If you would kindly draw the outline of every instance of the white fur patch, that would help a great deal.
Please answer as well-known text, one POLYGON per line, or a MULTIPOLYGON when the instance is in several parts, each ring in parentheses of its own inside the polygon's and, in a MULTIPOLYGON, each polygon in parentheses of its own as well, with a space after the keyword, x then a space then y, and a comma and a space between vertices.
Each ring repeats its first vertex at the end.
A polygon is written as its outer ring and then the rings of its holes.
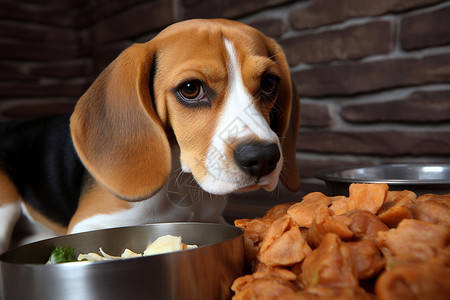
MULTIPOLYGON (((71 233, 87 231, 105 228, 136 225, 152 223, 171 222, 186 222, 190 221, 209 222, 220 222, 225 223, 222 213, 226 205, 226 197, 209 194, 202 190, 194 180, 191 174, 179 171, 171 174, 170 178, 159 192, 151 198, 143 201, 130 203, 132 207, 130 209, 117 212, 113 214, 99 214, 83 220, 74 226, 71 233)), ((179 150, 174 148, 172 154, 173 170, 181 170, 179 160, 179 150)))
POLYGON ((214 194, 225 194, 238 191, 252 186, 256 188, 260 187, 268 190, 272 190, 277 186, 279 174, 282 168, 283 160, 281 157, 274 171, 258 180, 242 171, 234 161, 234 157, 225 153, 226 145, 237 141, 242 141, 248 138, 256 138, 265 142, 277 144, 281 152, 280 144, 277 136, 271 129, 268 123, 255 106, 254 98, 248 91, 244 84, 237 54, 233 45, 226 38, 224 41, 229 57, 228 69, 229 85, 229 92, 228 96, 225 100, 225 106, 222 115, 221 115, 209 150, 206 157, 206 166, 207 174, 200 184, 204 190, 214 194))
POLYGON ((16 223, 21 215, 20 202, 16 202, 0 206, 0 254, 4 252, 8 249, 10 243, 12 232, 16 223))
POLYGON ((54 231, 47 227, 43 224, 33 219, 27 209, 23 202, 20 203, 21 215, 22 215, 19 221, 16 226, 18 226, 27 232, 27 236, 22 237, 18 240, 14 241, 18 245, 22 245, 57 236, 58 235, 54 231))

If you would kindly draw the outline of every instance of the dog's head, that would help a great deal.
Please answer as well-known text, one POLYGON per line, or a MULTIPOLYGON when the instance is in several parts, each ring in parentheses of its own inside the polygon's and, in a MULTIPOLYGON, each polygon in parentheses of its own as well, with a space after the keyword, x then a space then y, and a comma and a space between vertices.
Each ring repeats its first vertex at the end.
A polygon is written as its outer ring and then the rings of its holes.
POLYGON ((132 45, 106 68, 78 102, 71 120, 72 137, 77 151, 83 163, 96 180, 122 199, 134 201, 148 198, 161 188, 171 173, 171 154, 168 133, 173 134, 180 148, 180 159, 183 171, 192 173, 198 184, 207 192, 220 194, 264 188, 271 191, 277 186, 279 176, 288 189, 295 190, 300 186, 295 157, 295 148, 299 122, 299 101, 291 82, 288 66, 284 54, 278 44, 253 28, 237 22, 224 20, 191 20, 171 25, 148 43, 132 45))

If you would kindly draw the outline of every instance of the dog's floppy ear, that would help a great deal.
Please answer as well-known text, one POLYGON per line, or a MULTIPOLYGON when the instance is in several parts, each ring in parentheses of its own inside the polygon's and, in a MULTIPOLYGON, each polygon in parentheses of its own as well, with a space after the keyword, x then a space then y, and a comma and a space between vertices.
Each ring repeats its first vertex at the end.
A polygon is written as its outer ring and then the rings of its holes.
POLYGON ((111 192, 120 198, 131 201, 136 201, 149 198, 161 188, 169 176, 171 167, 171 156, 169 143, 164 130, 153 106, 153 102, 151 98, 152 70, 156 50, 151 41, 145 44, 135 44, 127 49, 101 73, 92 85, 80 99, 71 118, 71 130, 73 142, 80 159, 94 178, 111 192))
POLYGON ((269 38, 269 54, 281 68, 281 78, 278 97, 276 102, 270 114, 271 128, 276 132, 279 137, 282 148, 284 160, 283 168, 280 177, 283 185, 291 191, 295 192, 299 190, 300 186, 300 179, 296 161, 296 147, 299 128, 300 116, 300 108, 299 97, 295 85, 291 80, 289 68, 284 54, 280 46, 269 38))

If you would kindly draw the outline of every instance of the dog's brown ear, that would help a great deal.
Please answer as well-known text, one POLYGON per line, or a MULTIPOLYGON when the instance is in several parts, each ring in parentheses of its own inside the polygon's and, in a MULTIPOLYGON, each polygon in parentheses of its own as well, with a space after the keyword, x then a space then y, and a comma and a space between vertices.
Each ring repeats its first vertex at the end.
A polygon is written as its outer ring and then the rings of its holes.
POLYGON ((284 53, 279 45, 272 40, 269 40, 269 53, 272 58, 281 68, 281 78, 278 97, 274 107, 271 112, 271 128, 276 132, 279 137, 282 148, 284 160, 283 168, 280 177, 283 185, 291 191, 296 192, 300 189, 300 178, 296 160, 296 148, 300 119, 300 106, 299 97, 295 85, 291 80, 289 68, 284 53))
POLYGON ((281 139, 281 143, 283 151, 284 159, 284 165, 283 170, 281 174, 281 180, 286 188, 296 193, 300 188, 300 177, 296 159, 296 152, 297 140, 299 131, 300 117, 300 105, 298 93, 295 85, 292 81, 292 103, 289 115, 289 121, 288 126, 286 132, 281 139))
POLYGON ((156 46, 150 42, 145 44, 135 44, 127 49, 101 73, 92 85, 80 99, 71 118, 71 131, 74 145, 82 162, 95 179, 115 195, 125 200, 134 201, 142 200, 150 197, 160 189, 169 176, 171 167, 171 156, 169 143, 164 130, 153 106, 153 102, 151 98, 151 75, 156 46))

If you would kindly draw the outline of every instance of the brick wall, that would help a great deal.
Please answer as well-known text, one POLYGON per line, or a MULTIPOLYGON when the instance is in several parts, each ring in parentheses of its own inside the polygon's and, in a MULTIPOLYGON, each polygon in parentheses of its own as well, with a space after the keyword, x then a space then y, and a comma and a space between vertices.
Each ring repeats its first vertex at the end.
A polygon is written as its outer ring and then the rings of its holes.
POLYGON ((250 24, 276 39, 285 49, 293 76, 302 97, 302 123, 298 146, 298 158, 303 184, 301 194, 314 190, 324 190, 324 184, 314 178, 314 171, 324 167, 395 162, 450 162, 450 1, 428 0, 322 0, 297 1, 277 0, 154 0, 150 1, 140 0, 1 0, 0 5, 0 121, 26 117, 33 117, 71 111, 77 99, 106 65, 131 43, 146 41, 167 25, 180 20, 192 18, 231 18, 250 24))

